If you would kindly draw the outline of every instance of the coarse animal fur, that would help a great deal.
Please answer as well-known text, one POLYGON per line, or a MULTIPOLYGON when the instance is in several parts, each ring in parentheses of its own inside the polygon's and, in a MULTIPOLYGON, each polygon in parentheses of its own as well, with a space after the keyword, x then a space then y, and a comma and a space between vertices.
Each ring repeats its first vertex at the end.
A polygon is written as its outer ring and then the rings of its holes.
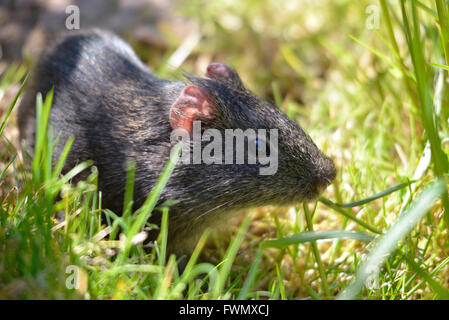
MULTIPOLYGON (((44 95, 54 87, 54 97, 50 117, 55 136, 61 135, 53 156, 58 159, 68 138, 74 136, 75 140, 64 167, 65 172, 83 160, 93 160, 99 171, 99 188, 103 195, 103 206, 120 214, 123 204, 127 161, 132 160, 136 163, 135 184, 135 207, 142 205, 162 171, 169 157, 173 144, 169 138, 173 128, 170 122, 170 111, 187 86, 193 86, 208 94, 215 112, 213 116, 202 120, 202 127, 222 130, 228 129, 279 129, 279 165, 275 175, 259 175, 259 165, 241 164, 188 164, 178 163, 160 198, 159 203, 169 200, 177 200, 176 204, 170 207, 168 251, 180 255, 190 253, 206 227, 223 226, 229 218, 229 213, 242 209, 270 204, 279 205, 293 204, 313 199, 334 179, 336 171, 332 161, 321 152, 306 133, 275 106, 259 98, 245 88, 236 72, 228 67, 223 77, 213 75, 203 78, 188 75, 185 82, 164 80, 156 76, 142 63, 128 44, 114 34, 99 29, 66 34, 44 53, 38 62, 32 75, 31 83, 19 108, 18 117, 21 139, 25 140, 29 153, 33 151, 35 127, 35 101, 38 91, 44 95)), ((154 211, 150 221, 156 223, 160 222, 160 212, 154 211)))

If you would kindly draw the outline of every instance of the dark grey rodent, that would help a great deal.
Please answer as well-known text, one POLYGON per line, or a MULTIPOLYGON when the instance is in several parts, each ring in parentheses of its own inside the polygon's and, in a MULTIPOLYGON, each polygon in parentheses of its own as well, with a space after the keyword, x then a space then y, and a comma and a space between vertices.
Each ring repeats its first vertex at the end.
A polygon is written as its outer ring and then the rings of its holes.
MULTIPOLYGON (((49 48, 39 60, 32 76, 31 84, 19 108, 18 115, 21 139, 26 141, 29 151, 33 152, 35 117, 35 99, 37 91, 45 94, 54 86, 54 98, 50 118, 56 136, 60 133, 61 137, 53 155, 58 159, 67 138, 74 136, 75 140, 63 170, 67 170, 83 160, 93 160, 99 171, 99 189, 103 192, 103 205, 118 213, 122 210, 127 161, 133 159, 136 164, 135 193, 135 207, 141 205, 151 190, 168 159, 172 146, 170 135, 175 125, 183 126, 195 119, 201 119, 203 128, 215 128, 221 131, 227 128, 279 129, 279 154, 278 169, 276 175, 259 175, 258 165, 242 164, 226 165, 186 164, 178 163, 160 198, 160 203, 169 200, 178 200, 177 204, 169 208, 169 251, 178 254, 190 254, 205 227, 225 226, 231 212, 241 209, 269 204, 284 205, 315 199, 335 178, 336 170, 331 160, 323 155, 306 133, 275 106, 260 99, 245 89, 237 73, 223 64, 209 64, 205 79, 188 75, 186 82, 170 81, 158 78, 141 62, 129 45, 112 33, 99 30, 91 30, 66 35, 49 48), (174 108, 190 108, 177 123, 169 120, 174 108)), ((159 223, 160 212, 154 212, 151 221, 159 223)))

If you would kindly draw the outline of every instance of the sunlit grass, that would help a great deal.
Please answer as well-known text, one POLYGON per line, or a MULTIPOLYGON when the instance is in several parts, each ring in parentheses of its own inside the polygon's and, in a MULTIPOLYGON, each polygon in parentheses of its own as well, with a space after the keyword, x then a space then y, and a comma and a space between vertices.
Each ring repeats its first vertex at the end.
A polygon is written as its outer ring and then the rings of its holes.
MULTIPOLYGON (((235 219, 228 232, 205 235, 180 275, 176 259, 165 254, 168 207, 164 209, 160 237, 149 253, 142 246, 141 230, 152 227, 147 220, 174 165, 170 161, 141 210, 131 212, 134 166, 130 163, 123 216, 101 208, 101 194, 96 191, 98 172, 86 162, 65 175, 61 175, 62 164, 70 148, 70 141, 58 164, 52 169, 50 162, 52 151, 47 122, 52 96, 37 99, 39 127, 32 171, 26 171, 21 164, 18 145, 14 146, 3 134, 14 128, 14 96, 2 107, 0 137, 0 166, 0 297, 12 298, 161 299, 290 299, 295 298, 318 299, 351 298, 378 299, 448 299, 449 267, 447 179, 448 126, 447 91, 449 33, 447 19, 449 6, 443 1, 380 1, 376 4, 379 15, 379 28, 367 28, 369 1, 286 1, 202 1, 182 2, 178 11, 198 21, 201 40, 182 64, 182 69, 200 75, 211 60, 225 62, 236 68, 249 88, 277 105, 304 128, 323 151, 334 159, 338 169, 337 179, 317 203, 289 208, 269 207, 247 211, 235 219), (67 287, 67 266, 79 267, 79 289, 67 287), (91 172, 87 180, 68 184, 82 170, 91 172), (54 218, 63 211, 64 220, 54 218), (102 211, 106 216, 107 224, 101 218, 102 211)), ((25 83, 26 68, 13 66, 1 74, 0 89, 5 95, 25 83)), ((152 68, 167 77, 179 76, 164 64, 183 41, 175 38, 165 26, 160 28, 172 45, 163 58, 148 61, 152 68)), ((151 47, 142 55, 151 57, 151 47)))

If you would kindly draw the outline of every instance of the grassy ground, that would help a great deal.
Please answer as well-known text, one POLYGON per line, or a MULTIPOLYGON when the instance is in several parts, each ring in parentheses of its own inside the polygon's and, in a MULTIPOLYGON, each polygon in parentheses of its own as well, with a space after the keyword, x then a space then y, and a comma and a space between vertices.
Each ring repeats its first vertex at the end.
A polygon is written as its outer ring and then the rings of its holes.
MULTIPOLYGON (((334 159, 338 170, 337 178, 318 203, 288 208, 267 207, 248 211, 237 217, 229 231, 210 236, 207 243, 201 242, 185 272, 179 276, 174 257, 165 257, 165 226, 153 254, 147 255, 140 245, 141 231, 170 172, 170 164, 142 209, 121 219, 107 211, 110 225, 100 225, 101 197, 96 191, 96 171, 85 162, 63 177, 58 167, 50 168, 51 143, 46 137, 45 121, 51 102, 51 96, 37 105, 41 109, 39 144, 31 170, 24 169, 19 154, 14 113, 8 113, 29 66, 8 66, 1 62, 0 99, 0 198, 0 298, 173 299, 299 298, 314 299, 356 298, 371 299, 449 299, 449 200, 447 196, 448 105, 447 75, 449 52, 448 6, 442 1, 303 1, 192 1, 180 3, 179 13, 199 21, 202 39, 182 64, 183 70, 202 75, 209 61, 222 61, 235 67, 248 87, 264 98, 271 100, 305 128, 322 150, 334 159), (87 181, 72 185, 67 182, 80 170, 92 171, 87 181), (62 210, 66 219, 59 223, 54 216, 62 210), (117 235, 118 225, 124 231, 117 235)), ((168 68, 172 55, 183 40, 175 37, 166 25, 160 28, 172 48, 162 53, 139 45, 138 52, 162 76, 172 77, 175 73, 168 68)))

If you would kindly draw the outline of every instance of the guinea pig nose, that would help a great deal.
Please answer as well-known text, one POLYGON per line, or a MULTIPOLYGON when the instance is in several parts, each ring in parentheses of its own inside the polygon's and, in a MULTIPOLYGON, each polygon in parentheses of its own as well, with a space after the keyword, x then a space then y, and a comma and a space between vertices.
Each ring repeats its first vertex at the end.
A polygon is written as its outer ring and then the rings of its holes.
POLYGON ((315 184, 317 193, 321 194, 332 182, 335 178, 336 174, 336 169, 333 162, 329 158, 325 157, 321 159, 321 160, 318 167, 319 167, 318 173, 315 179, 315 184))
POLYGON ((323 193, 328 186, 332 183, 332 179, 331 181, 330 179, 325 177, 326 178, 322 178, 317 181, 316 186, 317 193, 319 194, 323 193))

